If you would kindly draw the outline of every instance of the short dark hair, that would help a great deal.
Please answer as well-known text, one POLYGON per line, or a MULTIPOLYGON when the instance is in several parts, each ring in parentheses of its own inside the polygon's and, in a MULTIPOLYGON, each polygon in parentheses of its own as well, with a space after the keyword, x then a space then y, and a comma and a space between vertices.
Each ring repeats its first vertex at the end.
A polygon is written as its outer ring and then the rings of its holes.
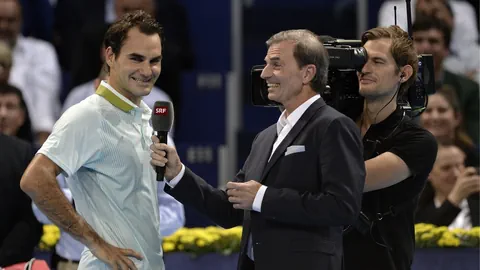
POLYGON ((387 27, 379 27, 371 29, 363 33, 361 40, 362 46, 370 40, 375 40, 383 38, 391 39, 391 46, 390 51, 396 63, 396 65, 399 72, 401 67, 408 65, 412 66, 413 70, 412 76, 406 81, 401 84, 398 92, 398 96, 403 96, 409 87, 415 82, 418 69, 418 57, 412 40, 409 38, 408 33, 403 30, 398 26, 394 25, 387 27))
POLYGON ((279 43, 283 41, 294 41, 295 45, 293 52, 294 57, 299 67, 301 68, 309 64, 314 64, 316 67, 316 74, 310 83, 313 90, 318 93, 325 89, 327 82, 328 76, 329 58, 327 50, 326 50, 316 34, 308 30, 301 29, 299 30, 290 30, 279 32, 268 39, 266 43, 267 47, 269 47, 273 44, 279 43))
POLYGON ((414 33, 420 31, 427 31, 433 29, 435 29, 439 31, 443 34, 444 43, 447 49, 449 49, 451 40, 451 36, 452 30, 448 24, 444 21, 433 16, 422 15, 422 16, 417 17, 412 26, 412 33, 414 33))
POLYGON ((29 115, 29 111, 22 93, 18 88, 14 86, 7 83, 1 83, 0 86, 0 95, 14 94, 15 95, 19 98, 20 102, 20 106, 22 110, 24 110, 25 115, 25 119, 24 123, 19 129, 15 137, 25 140, 32 143, 34 142, 34 136, 33 134, 31 121, 29 115))
MULTIPOLYGON (((103 43, 106 48, 110 47, 117 58, 119 54, 124 43, 127 38, 128 33, 130 29, 137 27, 141 33, 148 35, 158 34, 161 40, 163 30, 159 23, 149 14, 142 10, 138 10, 126 14, 117 21, 110 26, 105 34, 103 43)), ((108 72, 110 68, 107 66, 108 72)))

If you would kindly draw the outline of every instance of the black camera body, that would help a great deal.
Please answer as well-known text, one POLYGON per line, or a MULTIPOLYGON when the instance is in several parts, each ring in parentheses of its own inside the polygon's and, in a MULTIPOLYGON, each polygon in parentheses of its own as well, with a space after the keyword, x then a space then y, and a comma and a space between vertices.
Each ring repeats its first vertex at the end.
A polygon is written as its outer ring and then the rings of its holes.
MULTIPOLYGON (((329 59, 329 65, 327 86, 320 93, 326 103, 342 113, 355 120, 357 119, 363 110, 364 98, 359 94, 359 90, 357 72, 361 70, 368 58, 367 52, 361 45, 361 40, 339 40, 329 37, 320 37, 328 53, 329 59)), ((404 95, 397 97, 398 104, 403 107, 408 114, 413 117, 417 116, 425 110, 428 100, 428 95, 435 93, 435 85, 433 59, 432 55, 428 54, 423 54, 418 56, 419 66, 415 82, 404 95)), ((251 68, 251 100, 253 105, 267 107, 280 106, 281 104, 268 99, 268 88, 265 80, 260 77, 264 65, 257 65, 251 68)))

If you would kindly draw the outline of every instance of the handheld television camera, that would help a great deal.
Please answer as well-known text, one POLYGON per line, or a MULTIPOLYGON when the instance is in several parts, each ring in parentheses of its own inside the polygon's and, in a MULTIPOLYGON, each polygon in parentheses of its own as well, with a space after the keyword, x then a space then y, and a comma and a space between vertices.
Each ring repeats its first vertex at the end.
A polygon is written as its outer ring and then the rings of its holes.
MULTIPOLYGON (((322 42, 327 50, 329 57, 329 65, 327 85, 320 93, 326 103, 352 119, 356 120, 361 113, 363 109, 364 98, 359 94, 359 88, 357 75, 357 71, 361 71, 368 58, 366 50, 361 46, 361 40, 347 40, 337 39, 327 36, 320 36, 319 38, 322 42)), ((397 102, 410 116, 415 117, 421 114, 426 108, 428 101, 428 95, 435 93, 435 86, 433 58, 431 54, 423 54, 418 56, 419 66, 415 83, 406 91, 404 95, 397 97, 397 102)), ((281 105, 268 99, 268 88, 265 80, 260 77, 264 65, 257 65, 252 67, 251 72, 251 101, 253 105, 266 107, 277 106, 281 105)))
MULTIPOLYGON (((329 66, 327 86, 320 94, 327 104, 353 119, 357 118, 363 110, 363 102, 364 98, 359 94, 357 72, 361 70, 366 61, 368 56, 365 49, 360 46, 360 41, 354 41, 332 40, 323 43, 329 54, 329 66)), ((403 96, 398 96, 398 104, 412 116, 417 116, 423 112, 427 105, 428 95, 435 93, 435 87, 433 59, 432 55, 426 54, 418 55, 419 65, 416 81, 403 96)), ((268 99, 268 88, 265 80, 260 77, 264 65, 256 65, 251 70, 251 88, 252 104, 256 106, 279 106, 279 104, 268 99)))

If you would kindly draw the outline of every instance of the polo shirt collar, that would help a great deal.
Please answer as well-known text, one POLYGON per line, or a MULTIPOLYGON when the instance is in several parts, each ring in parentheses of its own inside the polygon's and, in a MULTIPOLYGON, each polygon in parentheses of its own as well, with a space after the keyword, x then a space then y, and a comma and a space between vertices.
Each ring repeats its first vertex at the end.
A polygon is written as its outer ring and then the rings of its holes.
POLYGON ((121 110, 125 112, 129 112, 136 108, 138 108, 139 107, 118 92, 111 86, 105 81, 102 80, 96 91, 96 93, 104 98, 114 106, 121 110))

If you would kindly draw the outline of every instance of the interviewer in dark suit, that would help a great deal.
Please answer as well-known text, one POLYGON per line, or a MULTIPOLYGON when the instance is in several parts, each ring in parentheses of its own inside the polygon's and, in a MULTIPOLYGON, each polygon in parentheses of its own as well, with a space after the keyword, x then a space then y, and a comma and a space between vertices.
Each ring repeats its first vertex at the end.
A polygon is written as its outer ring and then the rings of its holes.
POLYGON ((190 205, 205 214, 222 227, 244 225, 238 269, 281 270, 341 269, 342 247, 342 227, 355 221, 359 213, 365 178, 365 169, 360 132, 352 120, 327 105, 318 93, 325 85, 327 80, 328 58, 326 50, 314 34, 306 30, 291 30, 278 33, 267 40, 268 52, 265 58, 266 64, 261 76, 268 82, 268 98, 281 104, 285 108, 277 123, 260 132, 254 140, 249 156, 233 181, 227 184, 227 191, 215 189, 181 163, 175 149, 161 143, 153 136, 152 153, 152 166, 166 166, 165 178, 169 182, 166 191, 182 203, 190 205))

